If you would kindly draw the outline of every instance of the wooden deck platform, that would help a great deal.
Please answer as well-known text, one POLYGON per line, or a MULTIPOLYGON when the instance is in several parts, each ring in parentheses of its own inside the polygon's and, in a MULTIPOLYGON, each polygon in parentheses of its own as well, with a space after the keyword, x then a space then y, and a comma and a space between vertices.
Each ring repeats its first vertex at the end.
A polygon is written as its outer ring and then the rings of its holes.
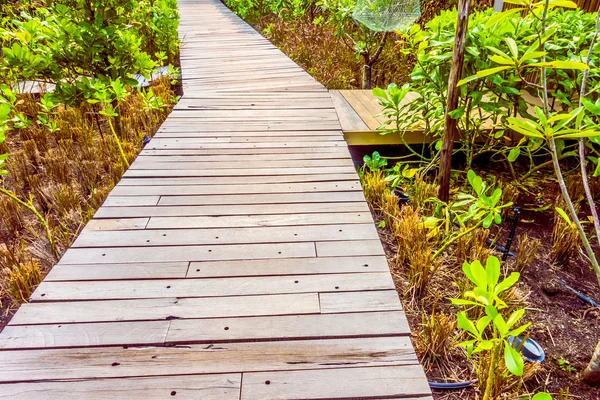
POLYGON ((0 399, 186 399, 201 400, 328 399, 431 399, 431 393, 409 339, 409 328, 394 287, 384 253, 357 178, 329 92, 217 0, 183 0, 179 2, 181 18, 183 98, 69 250, 0 335, 0 399))

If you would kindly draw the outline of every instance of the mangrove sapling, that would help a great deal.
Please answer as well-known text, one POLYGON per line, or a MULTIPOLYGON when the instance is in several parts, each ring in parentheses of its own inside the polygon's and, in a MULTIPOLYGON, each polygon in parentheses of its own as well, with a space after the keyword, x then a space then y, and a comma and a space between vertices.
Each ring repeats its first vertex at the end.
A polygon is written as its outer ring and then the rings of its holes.
POLYGON ((375 32, 354 20, 352 16, 355 9, 356 5, 354 0, 322 0, 320 4, 323 10, 329 13, 327 22, 335 26, 336 30, 336 35, 342 40, 343 44, 355 53, 358 57, 362 58, 363 63, 362 72, 362 89, 372 89, 372 71, 379 59, 389 37, 389 32, 375 32))
POLYGON ((519 273, 514 272, 500 282, 501 263, 495 256, 491 256, 486 259, 485 268, 478 259, 470 263, 465 261, 463 265, 463 271, 468 280, 474 285, 473 289, 466 291, 461 299, 450 299, 452 303, 469 309, 477 309, 477 313, 469 313, 465 310, 457 313, 457 324, 470 338, 459 344, 466 348, 468 357, 478 353, 487 354, 487 363, 478 362, 476 366, 480 386, 483 392, 482 399, 486 400, 495 399, 500 394, 495 391, 499 387, 498 382, 504 380, 504 374, 497 374, 498 367, 503 365, 512 375, 523 376, 524 362, 522 357, 509 341, 509 337, 517 337, 523 334, 531 323, 516 326, 526 312, 524 308, 514 310, 509 316, 506 312, 509 306, 500 298, 501 294, 515 285, 520 277, 519 273), (471 319, 468 315, 479 315, 478 319, 471 319))
POLYGON ((105 116, 123 162, 127 168, 130 164, 122 146, 120 136, 115 128, 119 124, 118 113, 113 106, 120 107, 120 104, 128 94, 123 84, 119 79, 110 81, 108 84, 100 80, 92 83, 95 90, 93 93, 93 97, 86 100, 91 104, 100 104, 102 109, 98 114, 105 116), (114 125, 112 119, 115 118, 116 123, 114 125))
POLYGON ((481 177, 477 176, 474 171, 469 170, 467 175, 468 181, 476 196, 464 193, 459 193, 457 202, 453 203, 444 203, 437 199, 431 199, 438 204, 438 210, 442 209, 445 217, 441 218, 434 216, 426 217, 425 221, 428 226, 432 228, 432 233, 437 235, 443 227, 446 237, 431 259, 435 260, 451 245, 463 237, 472 233, 481 227, 487 229, 494 223, 499 225, 502 221, 502 212, 504 208, 511 207, 512 203, 501 204, 502 194, 502 190, 497 188, 488 196, 489 188, 481 177), (452 229, 455 222, 459 224, 460 228, 459 232, 453 233, 452 229))

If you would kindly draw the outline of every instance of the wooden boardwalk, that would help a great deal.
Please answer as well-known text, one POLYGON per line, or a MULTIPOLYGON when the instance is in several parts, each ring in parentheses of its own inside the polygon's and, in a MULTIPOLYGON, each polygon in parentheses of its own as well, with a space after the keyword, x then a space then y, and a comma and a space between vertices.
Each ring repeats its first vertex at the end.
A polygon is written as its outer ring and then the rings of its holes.
POLYGON ((69 250, 0 335, 0 399, 191 399, 195 400, 334 399, 426 399, 432 396, 411 344, 408 325, 400 305, 374 224, 360 187, 329 92, 216 0, 180 1, 184 97, 69 250))

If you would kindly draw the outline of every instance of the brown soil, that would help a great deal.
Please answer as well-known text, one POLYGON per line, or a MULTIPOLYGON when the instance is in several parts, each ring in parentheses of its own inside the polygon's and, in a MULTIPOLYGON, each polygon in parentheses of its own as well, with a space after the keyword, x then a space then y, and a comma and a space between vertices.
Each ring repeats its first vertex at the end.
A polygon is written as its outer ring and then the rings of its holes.
MULTIPOLYGON (((525 387, 519 394, 529 391, 533 393, 543 390, 555 394, 568 388, 572 399, 600 400, 600 388, 592 388, 581 381, 580 374, 585 368, 600 337, 600 308, 593 308, 555 280, 560 279, 600 304, 600 292, 595 274, 581 256, 565 265, 557 265, 551 261, 551 237, 553 225, 553 213, 548 211, 540 212, 530 210, 540 206, 537 202, 533 204, 529 198, 516 202, 523 210, 511 251, 518 252, 517 237, 526 233, 530 237, 542 241, 534 260, 524 271, 519 284, 520 291, 527 295, 527 309, 525 322, 532 322, 529 335, 545 349, 546 357, 533 377, 525 382, 525 387)), ((476 378, 463 350, 455 347, 448 352, 447 360, 432 365, 426 373, 431 381, 467 381, 476 378)), ((403 295, 409 286, 401 274, 394 273, 394 278, 410 324, 414 342, 420 325, 424 306, 426 311, 431 313, 430 299, 408 299, 403 295)), ((474 399, 477 395, 475 388, 458 391, 444 391, 434 390, 434 399, 474 399)), ((396 246, 388 229, 379 227, 379 233, 391 266, 395 264, 396 246)), ((497 237, 497 243, 504 246, 511 222, 504 222, 499 229, 490 233, 490 237, 497 237)), ((444 295, 436 306, 436 311, 454 313, 458 310, 442 298, 450 295, 444 295)), ((544 195, 538 201, 554 198, 556 191, 552 184, 539 189, 544 195)), ((440 284, 448 286, 447 277, 434 277, 430 285, 437 291, 440 284)), ((380 211, 372 210, 377 225, 382 221, 380 211)), ((509 269, 514 261, 510 257, 506 264, 509 269)), ((495 256, 502 257, 500 251, 495 251, 495 256)), ((454 287, 447 292, 457 291, 454 287)))

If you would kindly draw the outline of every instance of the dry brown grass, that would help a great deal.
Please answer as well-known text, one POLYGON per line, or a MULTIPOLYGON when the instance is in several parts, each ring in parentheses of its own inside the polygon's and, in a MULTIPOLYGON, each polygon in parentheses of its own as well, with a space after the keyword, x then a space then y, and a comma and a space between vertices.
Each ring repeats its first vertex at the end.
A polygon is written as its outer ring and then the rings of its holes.
MULTIPOLYGON (((79 107, 59 108, 55 117, 59 130, 53 133, 36 124, 24 129, 16 129, 6 138, 5 149, 10 155, 7 164, 9 174, 0 180, 0 186, 26 202, 31 198, 35 209, 47 223, 59 256, 71 243, 124 173, 125 167, 119 155, 116 143, 109 131, 104 117, 94 114, 98 111, 92 104, 79 107)), ((51 268, 56 258, 40 221, 33 213, 6 196, 0 195, 0 207, 3 212, 0 225, 4 246, 3 255, 0 259, 0 268, 3 272, 0 278, 0 290, 11 297, 13 303, 25 301, 42 276, 51 268)), ((162 121, 168 114, 175 98, 170 82, 166 78, 153 82, 152 91, 167 105, 161 109, 142 111, 143 105, 141 95, 129 95, 121 106, 123 116, 124 134, 121 139, 128 161, 132 161, 140 150, 144 135, 152 136, 162 121)), ((36 95, 23 95, 19 110, 34 120, 39 109, 36 95)))
POLYGON ((525 270, 531 263, 534 259, 541 244, 541 241, 538 239, 531 239, 527 234, 523 234, 518 237, 518 248, 514 265, 514 270, 522 274, 525 270))
POLYGON ((448 363, 448 351, 455 343, 454 339, 457 322, 455 315, 442 312, 435 312, 435 307, 429 315, 423 310, 421 316, 421 323, 417 331, 415 343, 416 349, 420 356, 420 360, 426 370, 429 370, 434 363, 448 363))
MULTIPOLYGON (((555 211, 554 223, 551 240, 552 240, 552 260, 560 264, 567 265, 571 259, 573 259, 578 256, 581 243, 581 239, 577 227, 573 221, 567 221, 555 211)), ((554 205, 566 211, 567 209, 561 196, 554 205)), ((576 204, 576 210, 580 207, 576 204)))

